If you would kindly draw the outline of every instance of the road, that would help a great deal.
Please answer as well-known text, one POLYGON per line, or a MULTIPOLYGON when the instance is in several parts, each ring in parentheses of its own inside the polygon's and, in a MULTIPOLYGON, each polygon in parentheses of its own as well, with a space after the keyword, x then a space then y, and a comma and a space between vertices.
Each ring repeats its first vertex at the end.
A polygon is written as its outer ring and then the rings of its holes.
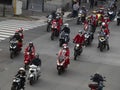
MULTIPOLYGON (((73 49, 74 45, 72 42, 72 38, 77 34, 79 30, 83 28, 82 26, 78 25, 75 24, 75 20, 71 20, 67 22, 70 24, 71 32, 71 40, 69 44, 69 45, 71 52, 71 63, 69 67, 66 71, 66 72, 59 76, 57 73, 56 66, 56 57, 57 59, 56 53, 60 50, 59 46, 58 39, 56 39, 53 41, 50 40, 50 33, 47 33, 45 29, 46 29, 46 26, 37 27, 37 28, 29 30, 24 32, 25 36, 23 50, 20 55, 15 58, 12 61, 9 56, 9 39, 3 40, 5 41, 0 42, 0 52, 0 90, 10 90, 10 89, 12 82, 13 76, 16 74, 19 67, 23 66, 23 55, 24 49, 30 40, 31 41, 33 42, 36 48, 36 52, 40 54, 40 58, 42 59, 42 74, 39 80, 32 86, 29 85, 28 80, 26 83, 26 89, 24 90, 89 90, 88 85, 90 82, 90 75, 91 75, 96 72, 100 72, 103 76, 107 76, 106 77, 105 87, 104 90, 120 90, 120 85, 119 87, 120 79, 119 77, 120 73, 120 69, 119 71, 120 65, 120 46, 119 48, 120 40, 120 31, 119 26, 116 26, 116 22, 114 22, 110 23, 110 33, 111 31, 109 43, 110 41, 110 51, 100 52, 97 48, 97 42, 98 44, 97 36, 97 32, 96 32, 94 41, 93 42, 91 46, 84 48, 83 52, 77 61, 73 61, 73 49)), ((99 30, 99 28, 96 29, 99 30)))

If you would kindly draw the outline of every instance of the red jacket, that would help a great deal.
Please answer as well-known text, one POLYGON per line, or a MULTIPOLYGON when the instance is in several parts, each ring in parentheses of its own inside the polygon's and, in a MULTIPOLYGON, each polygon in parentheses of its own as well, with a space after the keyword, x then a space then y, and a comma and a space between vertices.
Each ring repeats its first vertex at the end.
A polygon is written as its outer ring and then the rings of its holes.
MULTIPOLYGON (((25 53, 29 52, 30 47, 28 45, 25 50, 25 53)), ((33 45, 32 49, 31 49, 33 54, 35 54, 35 47, 33 45)))
POLYGON ((82 44, 84 43, 85 39, 84 35, 80 36, 78 33, 74 38, 73 40, 75 43, 82 44))
POLYGON ((62 54, 65 59, 65 65, 66 67, 69 63, 70 65, 70 58, 69 60, 70 55, 70 51, 71 50, 67 49, 63 52, 63 50, 62 48, 59 52, 58 57, 62 56, 62 54))
POLYGON ((110 34, 109 29, 105 28, 107 29, 104 29, 104 33, 107 35, 109 35, 110 34))

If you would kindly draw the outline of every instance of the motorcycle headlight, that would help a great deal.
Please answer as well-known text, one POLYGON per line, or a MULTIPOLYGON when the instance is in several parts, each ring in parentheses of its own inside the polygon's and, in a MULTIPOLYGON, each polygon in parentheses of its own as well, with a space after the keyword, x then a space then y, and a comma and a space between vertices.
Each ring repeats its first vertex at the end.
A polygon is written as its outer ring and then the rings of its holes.
POLYGON ((81 14, 77 15, 80 17, 81 17, 81 14))

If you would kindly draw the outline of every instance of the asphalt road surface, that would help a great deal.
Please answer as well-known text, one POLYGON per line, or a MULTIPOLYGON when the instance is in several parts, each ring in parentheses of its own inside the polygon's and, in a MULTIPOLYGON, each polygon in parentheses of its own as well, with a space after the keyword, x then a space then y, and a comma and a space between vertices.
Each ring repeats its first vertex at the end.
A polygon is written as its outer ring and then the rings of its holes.
POLYGON ((10 89, 12 82, 13 77, 17 72, 18 69, 22 66, 23 66, 23 59, 24 59, 23 55, 24 49, 30 40, 34 43, 36 50, 36 52, 40 54, 40 58, 42 59, 42 67, 41 69, 42 73, 40 79, 32 86, 29 85, 28 80, 26 83, 26 89, 24 90, 90 90, 87 85, 91 82, 90 79, 90 75, 95 74, 93 73, 98 72, 105 76, 107 81, 106 80, 104 90, 120 90, 120 77, 119 79, 120 73, 120 26, 116 26, 116 22, 112 22, 109 26, 110 30, 110 36, 109 40, 110 44, 110 50, 108 51, 100 52, 97 48, 98 41, 97 38, 97 32, 99 29, 98 27, 97 30, 95 34, 95 38, 91 46, 87 47, 84 48, 83 52, 77 61, 73 61, 73 49, 74 45, 72 42, 73 37, 77 34, 79 30, 83 28, 82 26, 78 25, 75 24, 75 20, 71 20, 67 22, 70 24, 71 32, 71 42, 70 40, 69 45, 71 52, 71 60, 70 65, 66 72, 59 76, 57 73, 56 64, 56 57, 57 59, 56 53, 58 53, 59 49, 59 42, 57 38, 53 41, 50 40, 50 34, 52 33, 47 33, 46 30, 46 26, 43 26, 27 31, 24 32, 25 36, 23 50, 20 55, 16 57, 12 60, 9 56, 9 38, 4 41, 0 42, 0 90, 10 90, 10 89))

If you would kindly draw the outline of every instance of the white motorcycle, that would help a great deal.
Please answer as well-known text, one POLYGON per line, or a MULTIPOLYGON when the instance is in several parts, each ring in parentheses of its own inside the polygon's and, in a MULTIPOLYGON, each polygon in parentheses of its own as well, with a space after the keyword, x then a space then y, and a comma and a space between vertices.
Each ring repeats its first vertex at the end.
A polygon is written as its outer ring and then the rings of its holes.
POLYGON ((34 85, 32 84, 39 79, 40 75, 41 72, 39 71, 41 71, 39 66, 33 65, 33 64, 29 66, 28 81, 29 80, 30 85, 34 85))

